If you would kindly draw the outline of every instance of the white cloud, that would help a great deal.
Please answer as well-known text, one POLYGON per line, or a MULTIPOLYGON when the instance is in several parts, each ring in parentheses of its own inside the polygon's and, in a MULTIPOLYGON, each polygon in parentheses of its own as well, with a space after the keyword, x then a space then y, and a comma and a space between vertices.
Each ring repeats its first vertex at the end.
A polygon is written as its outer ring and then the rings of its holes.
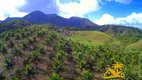
POLYGON ((117 2, 124 4, 128 4, 132 2, 134 0, 114 0, 117 2))
POLYGON ((88 13, 99 10, 100 8, 99 2, 100 4, 101 2, 101 0, 79 0, 79 4, 78 2, 69 2, 65 4, 63 4, 59 1, 61 0, 56 0, 56 4, 57 4, 59 8, 59 13, 60 11, 59 15, 66 17, 77 16, 82 17, 88 13))
POLYGON ((108 14, 104 14, 100 19, 95 21, 95 23, 100 24, 98 25, 109 24, 115 24, 115 20, 114 17, 108 14))
POLYGON ((9 16, 16 17, 20 17, 26 14, 27 13, 22 12, 19 12, 18 8, 26 4, 26 0, 0 0, 0 20, 4 20, 5 18, 9 16))
POLYGON ((110 2, 113 1, 118 2, 122 4, 129 4, 134 0, 106 0, 110 2))
POLYGON ((99 20, 95 20, 94 22, 100 25, 109 24, 115 24, 126 25, 139 27, 139 25, 142 25, 142 13, 137 13, 133 12, 133 13, 125 17, 115 18, 109 14, 104 14, 99 20))
POLYGON ((28 14, 29 13, 23 12, 15 12, 15 13, 10 15, 10 17, 22 17, 28 14))

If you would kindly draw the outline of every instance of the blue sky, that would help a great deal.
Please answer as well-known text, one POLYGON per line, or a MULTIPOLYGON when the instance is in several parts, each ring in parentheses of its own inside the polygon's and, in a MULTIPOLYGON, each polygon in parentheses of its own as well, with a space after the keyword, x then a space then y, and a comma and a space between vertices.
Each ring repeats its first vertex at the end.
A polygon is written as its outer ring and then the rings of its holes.
POLYGON ((36 10, 40 10, 47 14, 57 14, 63 17, 70 18, 68 17, 75 16, 82 17, 90 19, 93 22, 101 25, 106 24, 116 24, 134 26, 142 29, 142 4, 141 0, 0 0, 0 20, 3 20, 7 17, 22 17, 27 14, 31 12, 36 10))

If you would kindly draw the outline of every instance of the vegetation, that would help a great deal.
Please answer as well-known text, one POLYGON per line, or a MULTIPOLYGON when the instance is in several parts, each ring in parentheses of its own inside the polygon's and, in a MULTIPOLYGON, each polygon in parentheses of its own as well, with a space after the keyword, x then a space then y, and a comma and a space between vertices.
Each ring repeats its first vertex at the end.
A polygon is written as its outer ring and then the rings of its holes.
POLYGON ((142 49, 142 40, 139 40, 138 42, 128 45, 127 48, 134 50, 141 51, 142 49))
POLYGON ((76 39, 69 37, 59 35, 61 34, 57 28, 51 28, 50 26, 44 25, 33 25, 28 27, 20 28, 13 30, 9 30, 4 32, 0 34, 0 50, 1 56, 0 54, 0 59, 2 63, 0 66, 0 70, 2 70, 2 72, 0 72, 0 79, 3 80, 11 80, 9 79, 16 80, 94 80, 94 79, 98 80, 102 80, 102 76, 105 72, 107 68, 117 61, 122 63, 125 66, 124 71, 125 76, 125 80, 140 80, 142 76, 141 77, 142 60, 140 51, 136 51, 127 49, 125 46, 118 44, 112 43, 110 42, 114 39, 103 33, 94 31, 90 32, 86 31, 82 31, 72 32, 75 34, 79 34, 77 35, 73 35, 73 37, 77 38, 77 37, 88 40, 90 38, 92 42, 103 42, 103 44, 97 45, 95 46, 88 43, 84 44, 82 40, 78 41, 76 39), (90 37, 86 35, 91 34, 90 37))
POLYGON ((142 30, 139 29, 134 27, 130 27, 118 25, 104 25, 102 26, 97 30, 103 32, 109 35, 119 41, 125 46, 129 45, 130 44, 134 43, 142 39, 142 30))
POLYGON ((109 42, 116 40, 111 37, 110 36, 98 31, 73 31, 71 37, 74 38, 81 40, 85 40, 89 42, 100 43, 108 42, 111 41, 109 42))

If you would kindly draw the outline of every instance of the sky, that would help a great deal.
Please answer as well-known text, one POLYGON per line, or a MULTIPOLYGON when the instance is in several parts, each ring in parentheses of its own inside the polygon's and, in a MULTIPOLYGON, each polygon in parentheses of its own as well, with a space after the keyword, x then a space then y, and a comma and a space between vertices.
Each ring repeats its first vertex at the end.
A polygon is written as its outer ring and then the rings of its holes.
POLYGON ((72 16, 76 16, 80 17, 87 18, 93 22, 100 25, 109 24, 115 24, 131 26, 141 28, 142 30, 142 4, 141 0, 0 0, 0 20, 3 20, 8 17, 22 17, 33 11, 39 10, 47 14, 57 14, 61 16, 66 18, 70 18, 72 16))

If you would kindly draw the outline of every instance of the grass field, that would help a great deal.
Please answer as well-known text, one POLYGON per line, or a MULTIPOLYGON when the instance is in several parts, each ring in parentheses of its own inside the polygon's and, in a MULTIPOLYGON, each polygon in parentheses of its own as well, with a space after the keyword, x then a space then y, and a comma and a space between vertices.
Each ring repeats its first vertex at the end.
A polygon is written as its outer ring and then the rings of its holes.
POLYGON ((73 32, 71 37, 79 40, 84 40, 89 42, 98 43, 110 42, 114 41, 114 39, 106 34, 98 31, 75 31, 73 32))
POLYGON ((142 40, 139 41, 133 44, 128 45, 127 48, 135 50, 139 50, 142 51, 142 40))

